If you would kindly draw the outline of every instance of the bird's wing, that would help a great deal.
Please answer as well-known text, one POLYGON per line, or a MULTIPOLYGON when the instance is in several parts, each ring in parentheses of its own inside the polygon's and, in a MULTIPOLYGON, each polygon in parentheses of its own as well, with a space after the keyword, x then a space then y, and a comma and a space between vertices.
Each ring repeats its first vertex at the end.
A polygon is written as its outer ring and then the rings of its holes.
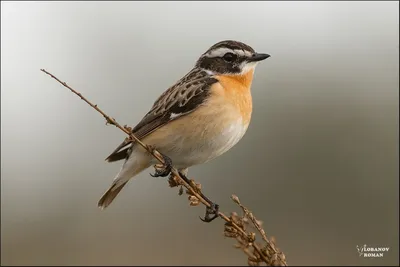
MULTIPOLYGON (((202 70, 194 69, 167 90, 156 100, 151 109, 133 129, 132 132, 138 139, 142 139, 160 127, 189 113, 193 111, 203 103, 207 99, 211 85, 219 81, 202 70)), ((105 159, 109 162, 112 162, 127 158, 129 155, 129 149, 135 143, 129 140, 125 140, 105 159)))

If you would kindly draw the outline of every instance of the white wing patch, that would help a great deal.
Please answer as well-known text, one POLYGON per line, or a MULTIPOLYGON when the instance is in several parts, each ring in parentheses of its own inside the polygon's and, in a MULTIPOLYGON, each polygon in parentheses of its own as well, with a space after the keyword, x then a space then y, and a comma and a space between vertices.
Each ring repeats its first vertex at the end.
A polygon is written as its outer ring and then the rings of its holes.
POLYGON ((214 74, 215 73, 210 70, 204 69, 202 67, 202 70, 206 72, 208 75, 213 76, 214 74))
POLYGON ((171 113, 170 116, 170 120, 176 119, 175 118, 180 116, 181 115, 183 114, 179 114, 171 113))

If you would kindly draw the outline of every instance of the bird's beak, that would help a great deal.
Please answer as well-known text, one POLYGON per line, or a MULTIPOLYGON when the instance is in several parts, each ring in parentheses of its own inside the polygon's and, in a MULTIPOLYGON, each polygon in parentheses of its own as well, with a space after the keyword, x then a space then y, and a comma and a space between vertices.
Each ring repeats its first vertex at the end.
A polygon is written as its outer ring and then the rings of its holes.
POLYGON ((264 60, 270 57, 270 55, 268 54, 258 53, 254 53, 252 57, 251 57, 246 61, 251 62, 256 62, 264 60))

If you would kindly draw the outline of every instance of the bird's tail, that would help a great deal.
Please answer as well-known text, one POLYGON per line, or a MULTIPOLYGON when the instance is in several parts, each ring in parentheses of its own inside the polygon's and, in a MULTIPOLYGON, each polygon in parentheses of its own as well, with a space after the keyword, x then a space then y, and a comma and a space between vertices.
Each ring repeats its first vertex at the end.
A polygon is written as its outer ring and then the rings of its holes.
POLYGON ((109 206, 122 189, 126 184, 129 181, 127 181, 121 184, 115 184, 113 183, 110 187, 103 195, 100 199, 98 203, 98 207, 102 209, 104 209, 109 206))
POLYGON ((104 209, 108 207, 123 188, 129 180, 150 166, 151 164, 147 157, 140 156, 133 159, 128 159, 125 163, 110 187, 103 195, 100 199, 98 203, 98 208, 104 209))

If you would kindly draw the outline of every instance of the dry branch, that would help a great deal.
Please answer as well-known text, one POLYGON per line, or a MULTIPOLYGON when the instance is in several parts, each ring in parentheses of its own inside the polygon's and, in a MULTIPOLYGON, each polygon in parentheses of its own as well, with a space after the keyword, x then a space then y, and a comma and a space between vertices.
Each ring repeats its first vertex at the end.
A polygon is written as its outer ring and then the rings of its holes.
MULTIPOLYGON (((251 266, 259 266, 262 262, 268 266, 287 266, 284 254, 276 248, 273 238, 268 239, 266 234, 261 225, 260 221, 258 221, 250 210, 241 204, 237 196, 232 195, 232 199, 242 210, 244 215, 240 216, 236 213, 232 213, 229 217, 220 211, 217 215, 225 221, 224 233, 226 237, 234 238, 239 242, 234 246, 241 249, 248 255, 248 264, 251 266), (253 226, 260 234, 265 244, 256 242, 256 234, 247 230, 249 227, 249 220, 252 222, 253 226)), ((106 124, 110 124, 115 126, 128 135, 128 139, 133 140, 145 149, 155 158, 161 163, 154 166, 156 169, 165 167, 165 163, 161 154, 154 148, 141 142, 132 132, 130 127, 126 126, 121 126, 116 120, 105 113, 95 104, 93 104, 80 93, 69 86, 67 83, 60 80, 52 74, 43 69, 40 70, 50 76, 79 97, 102 115, 106 120, 106 124)), ((196 206, 201 203, 207 207, 210 207, 210 203, 201 196, 201 185, 191 180, 189 184, 182 178, 176 168, 171 167, 171 177, 169 181, 170 187, 180 186, 179 195, 183 194, 183 185, 186 189, 191 206, 196 206)))

